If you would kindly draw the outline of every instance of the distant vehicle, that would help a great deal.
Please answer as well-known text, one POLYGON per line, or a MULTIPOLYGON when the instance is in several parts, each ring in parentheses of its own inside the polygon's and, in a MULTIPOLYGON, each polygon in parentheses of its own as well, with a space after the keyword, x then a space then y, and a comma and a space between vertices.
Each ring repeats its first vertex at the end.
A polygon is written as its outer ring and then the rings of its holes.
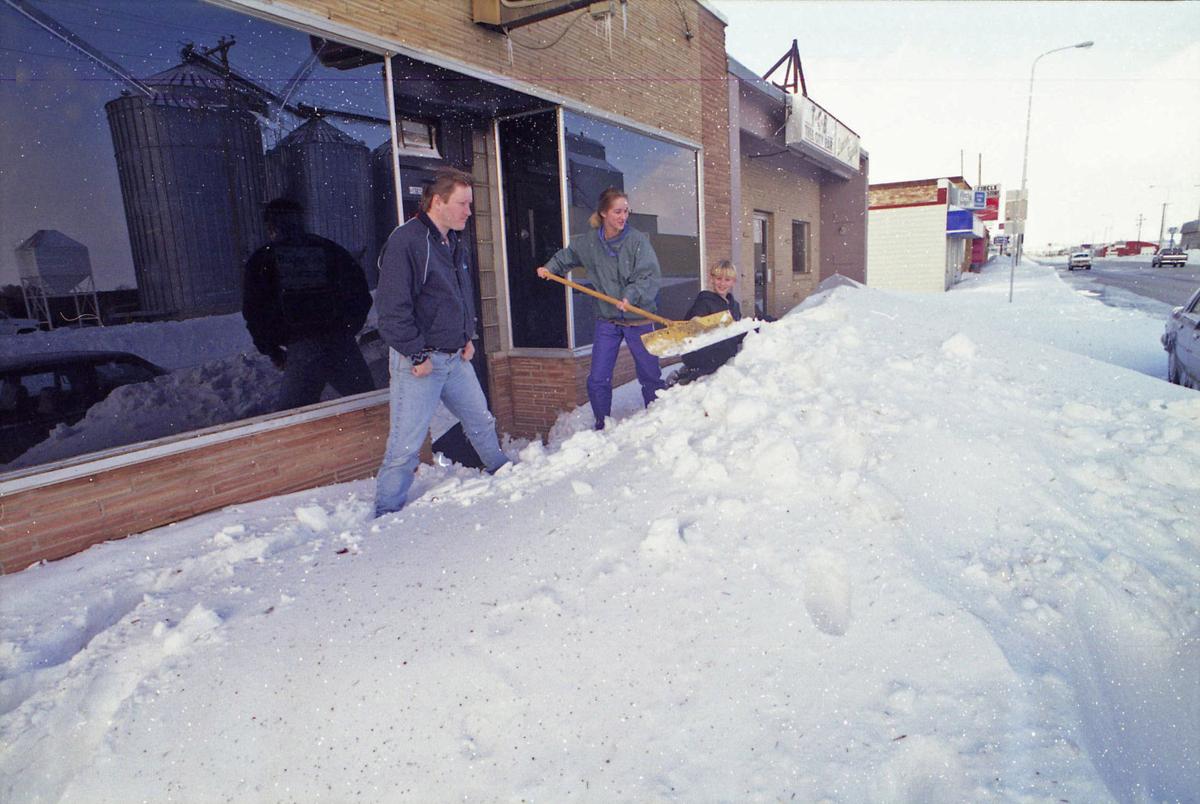
POLYGON ((1073 271, 1077 269, 1086 270, 1090 270, 1092 266, 1092 258, 1090 252, 1086 251, 1078 251, 1071 254, 1068 261, 1068 270, 1073 271))
POLYGON ((1152 257, 1151 262, 1151 267, 1183 267, 1187 261, 1187 254, 1180 248, 1166 248, 1161 250, 1152 257))
POLYGON ((89 408, 104 399, 117 387, 151 380, 168 372, 164 369, 130 353, 106 351, 73 351, 24 355, 0 359, 0 463, 7 463, 47 437, 52 429, 60 423, 73 424, 83 418, 89 408))
POLYGON ((1167 321, 1161 341, 1168 355, 1167 377, 1170 382, 1192 388, 1200 389, 1200 288, 1198 288, 1185 305, 1174 309, 1167 321))
POLYGON ((12 335, 36 332, 40 330, 40 325, 38 321, 31 319, 10 317, 6 312, 0 311, 0 336, 5 335, 12 335))

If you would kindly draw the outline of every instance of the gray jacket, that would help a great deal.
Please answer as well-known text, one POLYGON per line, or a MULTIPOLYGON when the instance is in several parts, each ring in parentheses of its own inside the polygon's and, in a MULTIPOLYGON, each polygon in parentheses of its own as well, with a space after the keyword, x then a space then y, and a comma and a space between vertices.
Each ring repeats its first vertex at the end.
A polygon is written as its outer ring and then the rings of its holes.
MULTIPOLYGON (((588 278, 600 292, 618 299, 627 298, 631 304, 651 312, 657 312, 657 297, 661 282, 661 269, 656 255, 648 237, 644 233, 627 226, 626 235, 616 247, 617 256, 613 257, 606 246, 601 242, 598 230, 590 230, 584 234, 571 237, 569 245, 560 250, 544 266, 555 275, 564 276, 573 268, 582 266, 588 270, 588 278)), ((644 320, 635 313, 621 313, 614 305, 596 299, 599 317, 620 321, 644 320)))

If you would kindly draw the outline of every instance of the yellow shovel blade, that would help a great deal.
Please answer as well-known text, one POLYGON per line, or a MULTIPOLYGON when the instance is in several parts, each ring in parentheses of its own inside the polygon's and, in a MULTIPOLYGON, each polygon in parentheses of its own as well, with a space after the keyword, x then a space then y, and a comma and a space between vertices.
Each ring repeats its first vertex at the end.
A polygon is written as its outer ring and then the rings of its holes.
MULTIPOLYGON (((729 326, 735 322, 728 310, 683 321, 676 322, 657 330, 642 335, 643 344, 650 353, 660 357, 674 356, 684 354, 690 351, 688 341, 702 335, 729 326)), ((712 340, 705 338, 706 343, 712 340)))

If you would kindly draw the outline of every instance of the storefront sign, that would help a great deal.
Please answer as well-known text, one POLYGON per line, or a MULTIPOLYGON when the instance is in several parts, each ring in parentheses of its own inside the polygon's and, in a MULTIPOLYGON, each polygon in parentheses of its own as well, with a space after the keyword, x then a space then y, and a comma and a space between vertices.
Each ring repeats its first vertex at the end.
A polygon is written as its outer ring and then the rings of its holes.
POLYGON ((860 146, 859 137, 811 99, 800 95, 791 95, 792 113, 788 119, 786 127, 786 141, 788 145, 805 144, 815 147, 853 169, 858 171, 860 146))

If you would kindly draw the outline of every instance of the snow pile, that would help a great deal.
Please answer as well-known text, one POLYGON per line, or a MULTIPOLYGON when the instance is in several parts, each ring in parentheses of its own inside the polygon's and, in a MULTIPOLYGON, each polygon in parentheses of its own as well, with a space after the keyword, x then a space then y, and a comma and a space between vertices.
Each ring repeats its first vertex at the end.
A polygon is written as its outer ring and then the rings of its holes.
POLYGON ((342 485, 227 509, 0 580, 0 794, 4 799, 377 800, 481 799, 902 801, 1033 800, 1192 800, 1200 783, 1200 395, 1161 382, 1160 321, 1073 295, 1050 270, 1024 265, 1013 305, 1007 305, 1007 272, 985 272, 951 294, 930 297, 838 287, 747 338, 739 358, 708 379, 668 390, 658 402, 599 433, 578 427, 587 410, 563 418, 549 447, 533 442, 493 478, 453 466, 422 467, 405 512, 370 522, 370 482, 342 485))
POLYGON ((240 313, 175 321, 136 323, 106 327, 62 328, 0 339, 0 358, 63 351, 116 351, 129 352, 169 370, 191 366, 241 353, 254 354, 255 350, 240 313))
POLYGON ((3 467, 16 469, 187 432, 268 413, 274 409, 282 374, 268 359, 257 354, 241 354, 221 360, 213 360, 194 368, 178 370, 150 381, 117 387, 103 400, 89 408, 83 419, 71 425, 61 423, 46 438, 3 467))

